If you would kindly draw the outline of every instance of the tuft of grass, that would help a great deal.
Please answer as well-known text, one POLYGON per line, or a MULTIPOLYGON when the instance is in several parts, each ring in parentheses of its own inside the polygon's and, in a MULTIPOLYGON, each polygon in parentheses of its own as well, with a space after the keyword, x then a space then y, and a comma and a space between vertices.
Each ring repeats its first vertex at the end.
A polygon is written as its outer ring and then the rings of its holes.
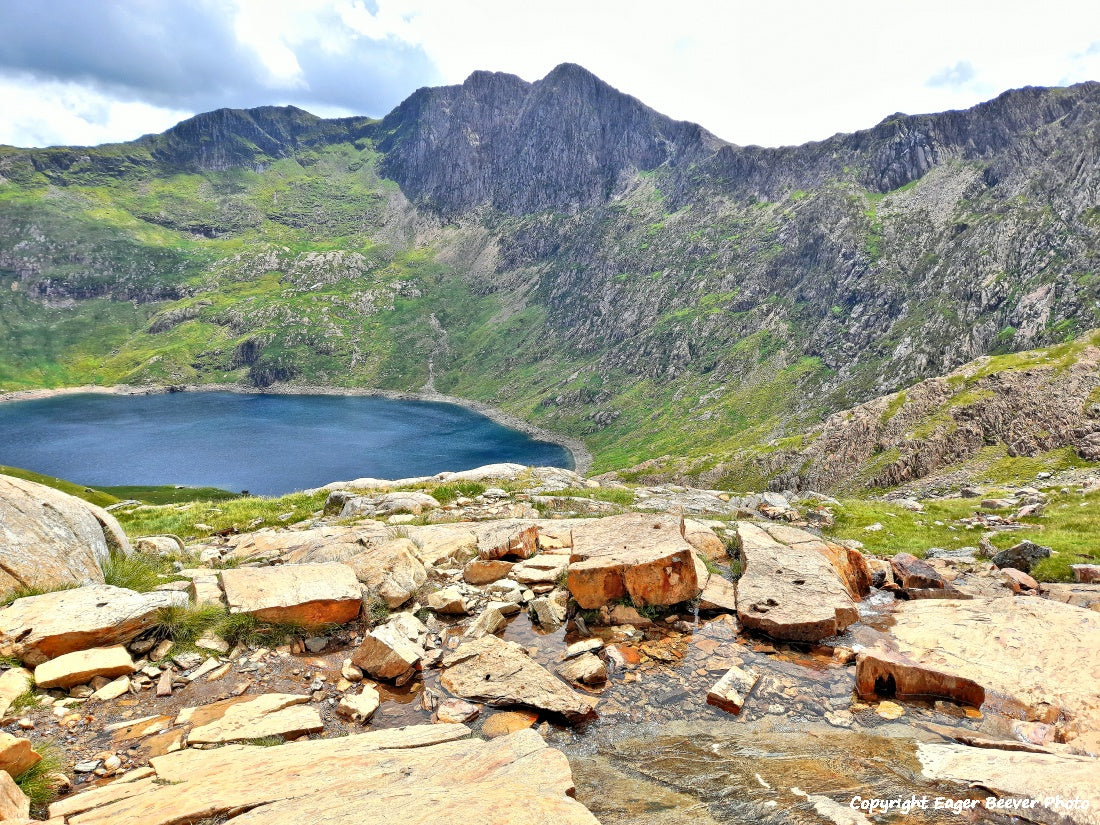
POLYGON ((696 554, 707 570, 712 575, 717 575, 722 576, 724 572, 722 567, 715 561, 707 557, 700 553, 696 554))
POLYGON ((158 506, 140 506, 115 514, 129 536, 172 534, 187 540, 206 536, 226 530, 255 530, 262 527, 281 526, 306 519, 322 509, 328 494, 324 491, 313 494, 297 493, 276 498, 240 497, 217 501, 188 502, 158 506), (204 525, 212 529, 200 528, 196 525, 204 525))
POLYGON ((626 507, 632 506, 635 502, 634 490, 621 488, 601 488, 568 488, 553 493, 554 496, 582 498, 607 502, 626 507))
POLYGON ((241 744, 251 745, 259 747, 272 747, 285 744, 286 740, 281 736, 275 735, 261 737, 246 740, 241 744))
POLYGON ((157 624, 154 631, 159 638, 170 639, 178 646, 187 647, 192 645, 209 629, 219 626, 228 616, 226 609, 218 605, 204 605, 200 606, 171 606, 163 608, 159 611, 157 624))
POLYGON ((38 706, 40 702, 40 696, 32 686, 16 697, 11 703, 9 707, 9 713, 16 714, 28 709, 33 708, 38 706))
POLYGON ((57 781, 50 775, 62 770, 64 766, 63 752, 51 739, 37 744, 33 748, 43 757, 37 764, 15 778, 16 783, 30 801, 32 814, 41 816, 45 814, 45 808, 57 797, 57 781))
POLYGON ((386 602, 381 597, 376 594, 372 594, 369 598, 364 600, 362 613, 364 618, 373 626, 383 624, 389 617, 390 613, 390 609, 386 602))
POLYGON ((482 483, 471 481, 459 481, 438 486, 431 491, 431 495, 442 504, 449 504, 459 497, 475 498, 485 492, 486 487, 482 483))
POLYGON ((161 576, 171 574, 171 563, 167 558, 134 553, 129 556, 119 553, 113 552, 103 566, 104 580, 108 584, 140 592, 148 592, 172 579, 161 576))

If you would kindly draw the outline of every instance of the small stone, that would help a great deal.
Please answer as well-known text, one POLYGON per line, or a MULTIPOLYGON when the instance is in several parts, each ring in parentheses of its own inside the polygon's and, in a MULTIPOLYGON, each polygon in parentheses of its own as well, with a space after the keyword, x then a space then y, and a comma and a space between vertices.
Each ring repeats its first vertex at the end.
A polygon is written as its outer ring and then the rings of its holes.
POLYGON ((340 701, 336 709, 338 714, 362 723, 368 722, 379 706, 380 701, 378 692, 372 687, 365 685, 359 695, 345 695, 340 701))
POLYGON ((230 647, 227 641, 212 631, 208 630, 195 643, 196 647, 222 654, 228 654, 230 647))
POLYGON ((341 670, 341 674, 343 678, 353 683, 362 681, 364 677, 363 671, 357 666, 353 664, 351 658, 344 660, 341 670))
POLYGON ((160 661, 166 658, 172 650, 174 644, 170 639, 166 639, 159 642, 152 651, 150 658, 153 661, 160 661))
POLYGON ((77 773, 93 773, 100 765, 100 760, 85 760, 74 763, 73 770, 77 773))
POLYGON ((157 697, 166 697, 172 695, 172 686, 173 670, 168 667, 161 675, 157 683, 156 694, 157 697))
POLYGON ((538 721, 538 713, 526 711, 507 711, 495 713, 486 720, 481 730, 484 736, 491 739, 531 727, 538 721))
POLYGON ((440 702, 436 710, 436 717, 440 723, 465 723, 477 718, 480 712, 480 706, 455 698, 449 698, 440 702))
POLYGON ((899 718, 905 714, 905 709, 900 705, 894 702, 888 701, 883 701, 878 704, 875 712, 879 717, 889 720, 894 720, 899 718))

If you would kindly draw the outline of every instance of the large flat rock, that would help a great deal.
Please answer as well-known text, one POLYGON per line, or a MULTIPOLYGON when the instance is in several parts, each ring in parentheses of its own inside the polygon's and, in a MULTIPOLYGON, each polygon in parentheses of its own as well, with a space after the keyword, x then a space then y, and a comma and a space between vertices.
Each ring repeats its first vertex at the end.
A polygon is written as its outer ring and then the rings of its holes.
POLYGON ((276 736, 290 738, 322 730, 324 726, 318 711, 306 705, 311 697, 307 695, 285 694, 264 694, 226 705, 221 715, 193 728, 188 735, 188 744, 218 744, 276 736))
POLYGON ((741 522, 737 524, 743 572, 737 584, 737 613, 743 627, 763 633, 775 639, 790 641, 816 641, 836 634, 858 620, 858 611, 847 584, 827 556, 820 553, 814 541, 797 541, 792 544, 784 543, 753 523, 741 522))
POLYGON ((118 676, 130 674, 136 670, 134 663, 127 649, 122 644, 109 647, 76 651, 61 655, 37 666, 34 672, 35 684, 40 688, 67 688, 87 683, 97 676, 113 679, 118 676))
POLYGON ((523 706, 559 714, 574 722, 592 715, 592 701, 577 693, 531 658, 523 647, 488 634, 477 640, 464 643, 444 658, 441 685, 455 696, 485 703, 498 707, 523 706))
POLYGON ((83 584, 103 582, 102 566, 113 548, 128 554, 132 551, 128 540, 115 518, 104 510, 75 497, 36 483, 0 474, 0 593, 23 587, 48 587, 65 584, 83 584))
POLYGON ((774 523, 764 523, 759 526, 775 540, 796 550, 811 551, 825 558, 833 567, 853 599, 861 599, 870 593, 872 577, 871 571, 865 557, 857 550, 825 540, 807 531, 784 524, 774 523))
POLYGON ((448 821, 495 825, 599 825, 596 819, 572 797, 573 783, 569 763, 561 752, 549 747, 535 731, 525 730, 487 742, 468 738, 469 729, 459 724, 436 724, 367 733, 332 739, 294 742, 275 748, 233 745, 213 750, 185 750, 150 760, 157 775, 129 782, 117 782, 53 803, 50 816, 64 816, 68 825, 166 825, 232 816, 233 825, 284 825, 289 822, 323 822, 327 825, 355 825, 398 821, 407 825, 430 825, 448 821))
POLYGON ((161 592, 141 593, 108 585, 99 584, 81 588, 55 592, 19 599, 0 611, 0 654, 13 656, 32 666, 70 652, 127 643, 157 623, 160 610, 170 606, 187 606, 188 594, 181 592, 161 592))
POLYGON ((270 567, 228 569, 221 572, 222 587, 231 613, 250 613, 262 621, 296 623, 305 626, 346 623, 357 618, 361 605, 361 589, 352 568, 340 563, 320 563, 316 564, 292 564, 270 567))
MULTIPOLYGON (((972 747, 955 744, 923 743, 917 749, 924 776, 934 780, 956 782, 968 787, 976 785, 994 792, 999 798, 1035 801, 1030 807, 1017 809, 1016 813, 1025 821, 1046 821, 1071 822, 1080 825, 1100 825, 1100 761, 1095 758, 972 747), (1085 804, 1069 805, 1057 800, 1078 801, 1085 804)), ((1004 808, 1001 813, 1013 813, 1013 808, 1004 808)))
POLYGON ((628 514, 593 520, 573 528, 572 549, 568 571, 568 589, 581 608, 594 609, 628 595, 637 606, 674 604, 694 598, 700 589, 694 562, 694 551, 683 535, 683 523, 680 518, 660 515, 628 514))
POLYGON ((1066 742, 1085 732, 1100 730, 1100 613, 1036 597, 1009 597, 966 600, 918 600, 897 603, 889 632, 857 657, 857 690, 864 698, 890 691, 900 696, 931 696, 951 699, 1031 721, 1054 724, 1066 742))

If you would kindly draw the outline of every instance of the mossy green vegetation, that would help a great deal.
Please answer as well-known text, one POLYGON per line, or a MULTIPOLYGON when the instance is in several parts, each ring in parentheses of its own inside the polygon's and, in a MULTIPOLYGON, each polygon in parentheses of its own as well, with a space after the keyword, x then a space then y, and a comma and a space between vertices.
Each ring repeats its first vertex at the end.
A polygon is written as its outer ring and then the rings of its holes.
MULTIPOLYGON (((968 528, 960 520, 972 516, 980 509, 980 500, 956 498, 923 501, 924 512, 912 512, 888 501, 852 498, 842 500, 841 506, 835 509, 836 523, 825 531, 829 537, 856 540, 863 544, 866 552, 886 557, 903 551, 922 558, 930 548, 955 550, 965 547, 977 547, 983 532, 981 528, 968 528), (883 529, 869 531, 865 528, 877 524, 883 529)), ((1100 492, 1089 493, 1050 491, 1050 496, 1042 516, 1024 519, 1022 528, 994 532, 991 542, 998 550, 1007 548, 1025 539, 1052 548, 1052 556, 1039 562, 1031 574, 1040 581, 1072 581, 1071 564, 1094 564, 1100 562, 1100 546, 1095 537, 1100 531, 1100 492)), ((999 492, 994 489, 988 495, 993 498, 999 492)))
POLYGON ((314 493, 297 493, 275 498, 245 497, 211 501, 192 501, 169 505, 138 505, 118 510, 115 514, 126 532, 132 536, 166 534, 178 535, 185 540, 203 537, 225 530, 248 531, 267 526, 284 526, 308 518, 321 510, 328 495, 325 491, 314 493))

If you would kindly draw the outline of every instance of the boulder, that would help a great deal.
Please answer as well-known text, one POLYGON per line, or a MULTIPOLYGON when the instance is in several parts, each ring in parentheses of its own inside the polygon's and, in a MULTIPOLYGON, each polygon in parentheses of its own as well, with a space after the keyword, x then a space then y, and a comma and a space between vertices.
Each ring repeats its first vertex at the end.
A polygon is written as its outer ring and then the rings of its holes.
POLYGON ((568 593, 560 590, 555 590, 551 594, 533 599, 528 606, 537 624, 545 630, 556 628, 565 620, 567 612, 568 593))
POLYGON ((223 594, 219 580, 216 574, 205 576, 196 576, 192 578, 188 590, 188 594, 193 604, 197 606, 224 605, 223 594))
POLYGON ((325 515, 337 514, 340 518, 366 518, 404 513, 419 515, 428 510, 439 508, 441 503, 430 495, 420 492, 407 492, 403 491, 371 495, 357 495, 341 492, 332 492, 325 504, 325 515))
POLYGON ((1076 564, 1071 567, 1075 582, 1087 584, 1100 584, 1100 565, 1096 564, 1076 564))
POLYGON ((32 666, 70 652, 127 643, 158 623, 161 609, 172 606, 187 606, 187 594, 180 592, 137 593, 131 590, 101 584, 23 598, 0 610, 0 654, 13 656, 32 666))
POLYGON ((176 535, 153 535, 136 538, 133 544, 134 549, 141 553, 163 556, 168 556, 183 553, 185 549, 184 542, 176 535))
POLYGON ((695 519, 684 519, 684 539, 699 553, 709 560, 714 561, 721 561, 728 558, 728 552, 725 544, 722 539, 718 537, 710 527, 695 519))
POLYGON ((373 629, 352 655, 352 663, 365 673, 377 679, 393 680, 397 685, 403 685, 409 681, 420 667, 425 651, 417 642, 410 640, 409 635, 394 619, 390 619, 387 623, 373 629))
POLYGON ((480 706, 455 698, 448 698, 439 702, 436 711, 436 719, 442 723, 464 723, 476 719, 480 713, 480 706))
POLYGON ((684 538, 682 520, 676 517, 636 514, 626 514, 592 521, 574 528, 572 552, 568 569, 568 589, 581 608, 594 609, 628 595, 637 606, 674 604, 694 598, 700 591, 694 561, 694 550, 684 538))
POLYGON ((446 561, 466 559, 477 553, 477 535, 465 527, 453 525, 428 525, 406 527, 410 539, 417 545, 417 553, 422 563, 429 567, 434 567, 446 561))
POLYGON ((592 716, 592 705, 586 698, 574 692, 547 670, 530 658, 526 650, 516 643, 504 641, 492 634, 475 641, 466 642, 444 657, 441 685, 454 696, 489 704, 495 707, 522 706, 559 714, 572 722, 592 716))
MULTIPOLYGON (((203 724, 196 724, 187 735, 189 745, 206 744, 217 744, 276 736, 281 736, 288 739, 323 730, 323 723, 316 709, 306 706, 310 697, 305 695, 270 693, 247 698, 243 701, 227 700, 216 708, 219 713, 216 718, 208 718, 214 706, 202 706, 203 724)), ((191 713, 183 716, 183 722, 177 717, 177 724, 196 720, 195 709, 188 708, 191 713)))
POLYGON ((363 687, 361 692, 357 694, 345 694, 337 706, 337 713, 358 722, 365 723, 369 721, 379 706, 380 700, 377 690, 368 685, 363 687))
MULTIPOLYGON (((976 786, 988 791, 982 795, 1002 798, 1006 803, 1019 798, 1030 803, 1029 807, 1015 809, 1028 822, 1067 822, 1079 825, 1100 825, 1100 761, 1094 758, 1050 753, 1040 753, 984 747, 970 747, 959 744, 921 743, 916 751, 924 776, 942 782, 954 782, 960 785, 960 796, 964 796, 968 789, 976 786)), ((1007 806, 1000 811, 1007 817, 1015 810, 1007 806)))
POLYGON ((467 615, 468 607, 463 593, 457 587, 451 586, 429 594, 426 605, 435 612, 450 615, 467 615))
POLYGON ((1052 554, 1052 548, 1039 545, 1029 540, 1024 540, 1015 545, 994 555, 991 560, 994 565, 999 568, 1011 567, 1029 574, 1034 564, 1052 554))
POLYGON ((719 575, 713 575, 708 578, 707 582, 700 595, 699 609, 703 611, 723 611, 736 614, 736 585, 719 575))
POLYGON ((734 714, 739 714, 748 696, 760 677, 756 671, 735 666, 730 668, 710 690, 707 695, 707 703, 715 706, 734 714))
POLYGON ((493 560, 509 557, 520 559, 528 559, 538 552, 537 540, 538 534, 538 526, 528 521, 509 519, 475 524, 470 527, 477 536, 479 558, 485 560, 493 560))
POLYGON ((741 522, 737 526, 743 572, 737 584, 737 613, 743 627, 786 641, 815 641, 835 635, 859 619, 858 611, 845 582, 829 560, 811 545, 799 544, 791 546, 779 542, 763 529, 751 523, 741 522))
POLYGON ((360 587, 352 568, 340 563, 318 563, 259 568, 253 567, 222 570, 221 581, 230 612, 250 614, 263 621, 294 623, 306 626, 348 623, 358 617, 362 596, 360 587))
POLYGON ((358 580, 380 596, 391 609, 399 607, 412 598, 427 579, 427 571, 417 555, 416 545, 408 538, 400 538, 369 549, 343 562, 353 570, 358 580))
POLYGON ((21 667, 13 667, 3 673, 0 677, 0 718, 5 717, 13 701, 31 688, 33 684, 33 674, 28 670, 21 667))
POLYGON ((463 579, 468 583, 474 585, 482 585, 491 583, 507 576, 513 567, 515 563, 501 560, 493 560, 473 559, 463 567, 463 579))
POLYGON ((0 730, 0 771, 6 772, 12 779, 17 778, 40 761, 43 757, 34 750, 30 740, 14 736, 0 730))
POLYGON ((0 474, 0 593, 23 587, 47 588, 65 585, 103 582, 102 565, 106 562, 112 549, 129 554, 132 548, 117 520, 103 509, 75 497, 43 485, 0 474))
POLYGON ((136 668, 130 654, 123 645, 104 648, 96 648, 71 652, 52 659, 37 666, 34 672, 35 683, 40 688, 67 688, 88 683, 93 677, 100 676, 110 679, 135 672, 136 668))
POLYGON ((470 729, 458 724, 434 724, 376 731, 337 738, 294 742, 273 749, 238 745, 210 750, 187 749, 149 760, 155 774, 71 795, 51 805, 50 816, 64 817, 74 825, 171 825, 232 817, 242 825, 283 825, 294 822, 323 822, 327 825, 353 825, 400 820, 405 825, 430 825, 449 820, 492 825, 599 825, 596 819, 571 796, 574 785, 565 755, 548 747, 536 731, 522 731, 490 741, 467 739, 470 729))
POLYGON ((946 589, 949 585, 942 575, 927 563, 908 553, 897 553, 890 561, 894 579, 902 589, 910 590, 946 589))
POLYGON ((1100 682, 1100 614, 1049 600, 1005 597, 977 598, 967 601, 943 600, 904 601, 896 604, 889 632, 857 655, 856 689, 864 699, 880 695, 935 697, 977 707, 985 706, 1020 719, 1055 725, 1061 741, 1069 741, 1082 732, 1100 729, 1100 697, 1094 687, 1100 682))
POLYGON ((557 667, 557 673, 564 679, 569 682, 591 686, 598 686, 607 682, 608 675, 605 663, 591 652, 585 652, 568 659, 562 664, 557 667))
POLYGON ((811 533, 788 525, 764 523, 759 526, 775 540, 796 550, 812 551, 826 559, 833 567, 853 599, 859 600, 866 596, 870 591, 873 576, 867 561, 860 551, 851 547, 827 541, 811 533))
POLYGON ((30 821, 30 800, 6 771, 0 771, 0 822, 16 822, 24 820, 30 821))
POLYGON ((1038 593, 1039 589, 1039 585, 1037 581, 1027 574, 1013 568, 1006 567, 1001 570, 1001 574, 1002 578, 1010 589, 1015 593, 1029 592, 1038 593))
POLYGON ((463 635, 467 639, 477 639, 490 634, 496 634, 507 625, 507 620, 501 610, 495 607, 487 607, 463 635))

